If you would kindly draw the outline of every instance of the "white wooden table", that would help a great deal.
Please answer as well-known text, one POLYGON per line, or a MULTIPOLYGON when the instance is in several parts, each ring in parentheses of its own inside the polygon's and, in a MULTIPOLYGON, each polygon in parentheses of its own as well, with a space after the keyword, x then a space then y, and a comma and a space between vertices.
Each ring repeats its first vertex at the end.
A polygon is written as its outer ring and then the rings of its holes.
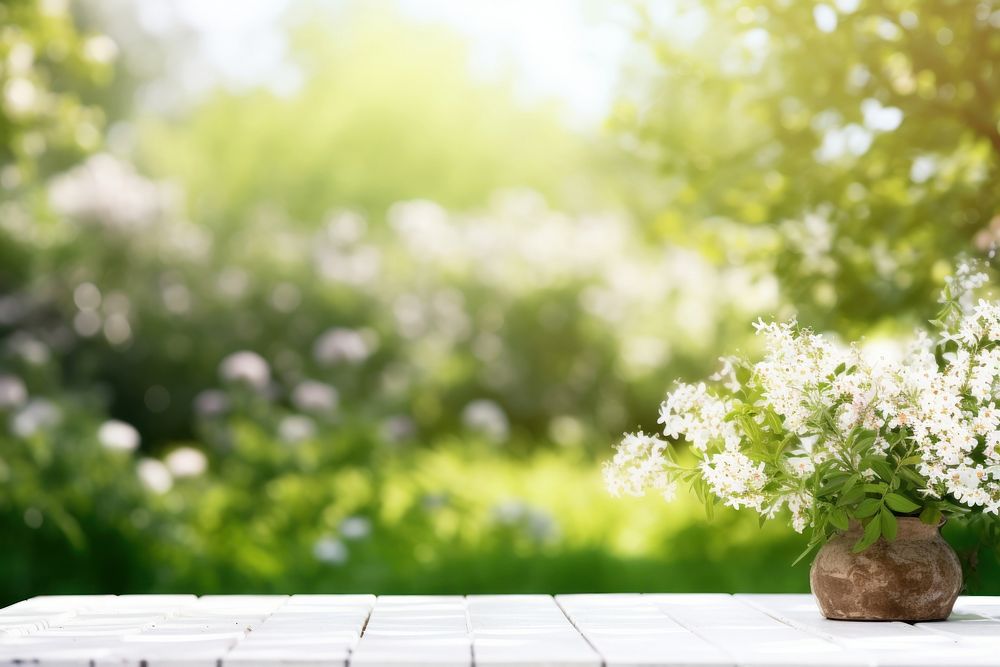
POLYGON ((587 667, 711 665, 869 665, 1000 666, 1000 597, 961 597, 951 620, 939 623, 858 623, 827 621, 820 616, 811 597, 802 595, 729 595, 615 594, 611 595, 429 596, 315 595, 272 596, 210 596, 172 595, 35 597, 0 610, 0 666, 37 664, 41 667, 233 667, 424 666, 519 666, 587 667))

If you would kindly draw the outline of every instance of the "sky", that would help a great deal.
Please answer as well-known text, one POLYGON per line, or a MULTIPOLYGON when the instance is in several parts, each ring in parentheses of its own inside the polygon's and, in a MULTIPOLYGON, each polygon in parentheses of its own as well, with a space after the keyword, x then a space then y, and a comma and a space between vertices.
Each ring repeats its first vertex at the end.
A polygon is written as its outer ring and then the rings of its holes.
MULTIPOLYGON (((627 8, 621 3, 599 0, 395 0, 404 15, 416 21, 447 25, 469 40, 471 55, 470 68, 475 76, 499 76, 511 72, 517 92, 527 101, 556 100, 566 111, 569 123, 584 127, 597 126, 604 118, 615 96, 619 69, 629 43, 627 8)), ((154 32, 165 32, 180 26, 192 29, 199 35, 198 57, 190 59, 181 75, 186 85, 196 89, 211 86, 216 75, 235 87, 264 83, 279 92, 294 89, 297 75, 288 62, 279 20, 293 0, 240 0, 237 12, 231 0, 145 0, 135 6, 143 26, 154 32)))

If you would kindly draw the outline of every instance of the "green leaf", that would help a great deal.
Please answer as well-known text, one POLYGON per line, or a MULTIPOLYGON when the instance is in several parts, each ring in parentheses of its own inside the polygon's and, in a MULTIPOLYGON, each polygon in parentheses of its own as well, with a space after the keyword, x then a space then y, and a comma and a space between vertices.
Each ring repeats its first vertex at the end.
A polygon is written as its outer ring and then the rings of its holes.
POLYGON ((921 475, 911 468, 907 467, 901 467, 898 472, 900 476, 917 486, 922 487, 926 485, 926 480, 921 475))
MULTIPOLYGON (((888 481, 895 476, 892 468, 885 460, 869 458, 867 460, 867 466, 869 467, 877 473, 879 477, 886 481, 888 481)), ((866 462, 862 460, 862 468, 866 463, 866 462)))
POLYGON ((929 506, 924 508, 919 517, 922 522, 929 525, 936 525, 941 522, 942 514, 938 508, 929 506))
POLYGON ((765 413, 766 422, 773 433, 780 433, 784 430, 782 420, 774 410, 767 410, 765 413))
POLYGON ((848 491, 843 491, 836 505, 843 507, 857 503, 865 497, 866 493, 864 489, 860 487, 856 487, 848 491))
POLYGON ((843 488, 842 493, 846 494, 859 482, 861 478, 859 474, 855 473, 856 474, 851 475, 845 483, 843 488))
POLYGON ((829 515, 829 523, 841 531, 846 531, 849 526, 849 519, 846 511, 841 508, 834 508, 829 515))
POLYGON ((862 452, 867 449, 874 443, 877 434, 873 431, 863 430, 855 437, 851 445, 852 450, 858 453, 862 452))
POLYGON ((885 496, 885 502, 893 511, 908 514, 920 509, 920 505, 897 493, 890 493, 885 496))
POLYGON ((877 518, 872 518, 865 526, 862 538, 853 546, 852 550, 855 554, 866 549, 877 541, 881 533, 881 521, 877 518))
POLYGON ((913 455, 907 457, 903 459, 899 462, 901 466, 914 465, 918 464, 922 461, 922 457, 919 455, 913 455))
POLYGON ((857 518, 864 518, 873 516, 881 509, 882 505, 881 500, 874 498, 867 498, 862 501, 854 511, 854 516, 857 518))
POLYGON ((810 541, 805 550, 793 561, 792 566, 796 565, 800 562, 811 552, 820 544, 820 541, 810 541))
POLYGON ((846 476, 840 475, 835 475, 825 481, 823 485, 818 490, 816 495, 822 496, 831 494, 840 490, 847 480, 846 476))
POLYGON ((887 541, 894 541, 897 535, 898 523, 896 518, 889 509, 883 508, 879 515, 881 526, 881 532, 887 541))
POLYGON ((759 426, 757 424, 751 417, 744 415, 739 415, 738 421, 742 429, 750 441, 752 445, 757 446, 760 442, 762 437, 762 433, 759 426))

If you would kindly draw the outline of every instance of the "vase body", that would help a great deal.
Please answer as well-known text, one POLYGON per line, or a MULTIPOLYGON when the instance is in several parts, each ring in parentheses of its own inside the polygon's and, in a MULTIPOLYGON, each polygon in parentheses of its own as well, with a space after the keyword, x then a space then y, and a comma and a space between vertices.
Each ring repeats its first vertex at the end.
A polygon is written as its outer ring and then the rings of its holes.
POLYGON ((941 537, 938 526, 924 524, 916 518, 899 517, 897 540, 888 543, 883 537, 863 552, 853 553, 852 548, 861 536, 861 526, 853 526, 847 531, 834 537, 820 549, 811 567, 810 576, 811 589, 825 617, 840 620, 914 621, 945 620, 949 615, 962 586, 962 572, 960 563, 952 547, 941 537))

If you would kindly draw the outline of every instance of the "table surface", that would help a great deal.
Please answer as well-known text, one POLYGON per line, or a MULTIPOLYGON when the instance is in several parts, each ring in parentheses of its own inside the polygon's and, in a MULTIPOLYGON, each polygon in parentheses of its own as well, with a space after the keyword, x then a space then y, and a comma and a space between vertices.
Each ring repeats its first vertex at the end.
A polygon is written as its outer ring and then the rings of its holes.
POLYGON ((1000 665, 1000 597, 961 597, 950 620, 933 624, 831 622, 821 617, 810 595, 641 594, 602 594, 598 595, 430 596, 317 595, 267 596, 219 596, 167 595, 35 597, 0 610, 0 666, 30 663, 51 667, 97 667, 104 665, 139 667, 327 667, 333 665, 384 666, 557 666, 562 667, 718 665, 933 665, 937 666, 1000 665))

